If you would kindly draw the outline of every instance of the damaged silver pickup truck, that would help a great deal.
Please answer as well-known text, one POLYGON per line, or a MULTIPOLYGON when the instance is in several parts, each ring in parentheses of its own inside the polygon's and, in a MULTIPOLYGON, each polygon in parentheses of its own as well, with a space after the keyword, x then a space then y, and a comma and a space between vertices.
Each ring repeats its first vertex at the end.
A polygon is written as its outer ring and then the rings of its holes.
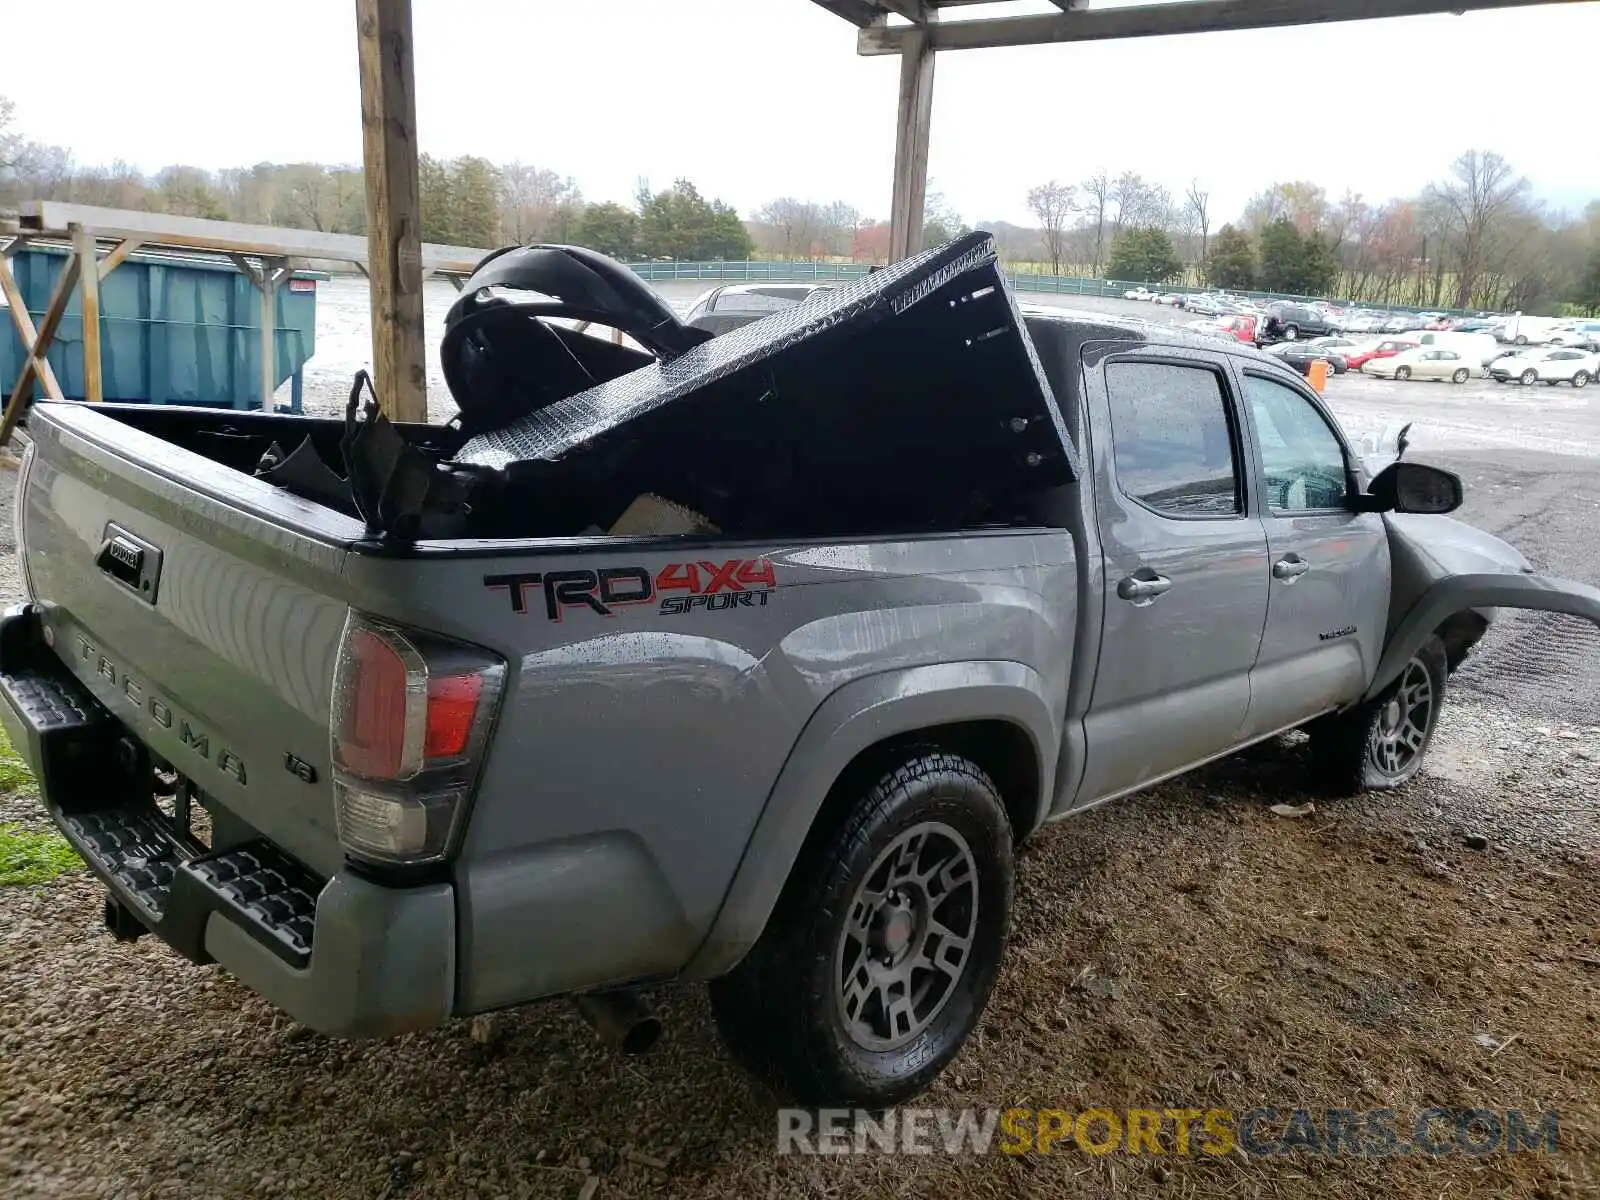
POLYGON ((688 326, 616 263, 569 247, 520 247, 486 259, 451 313, 441 351, 460 417, 445 426, 393 425, 356 391, 344 420, 131 406, 35 405, 16 509, 29 601, 0 624, 0 717, 35 769, 48 812, 107 887, 107 923, 124 938, 152 932, 195 962, 215 962, 311 1027, 340 1036, 386 1036, 546 997, 572 996, 604 1036, 635 1050, 657 1029, 638 989, 671 978, 709 979, 717 1021, 739 1060, 804 1101, 886 1105, 917 1092, 952 1059, 984 1009, 1006 942, 1015 846, 1042 826, 1290 729, 1305 728, 1328 786, 1394 788, 1419 769, 1454 670, 1504 605, 1600 616, 1600 591, 1535 575, 1517 550, 1443 516, 1461 501, 1456 477, 1403 459, 1369 479, 1337 425, 1299 376, 1264 354, 1141 323, 1055 310, 1018 311, 986 235, 972 235, 717 336, 688 326), (631 346, 589 336, 574 321, 624 330, 631 346))

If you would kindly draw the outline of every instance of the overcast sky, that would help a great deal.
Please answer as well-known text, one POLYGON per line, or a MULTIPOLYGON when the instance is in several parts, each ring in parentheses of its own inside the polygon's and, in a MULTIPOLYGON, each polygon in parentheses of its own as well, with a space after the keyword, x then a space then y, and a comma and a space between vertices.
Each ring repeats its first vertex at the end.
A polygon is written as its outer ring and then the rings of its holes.
MULTIPOLYGON (((1469 146, 1506 154, 1546 198, 1573 209, 1600 192, 1595 66, 1600 49, 1600 2, 1585 0, 1533 8, 1300 29, 942 54, 937 67, 931 182, 968 221, 1028 221, 1027 188, 1053 177, 1072 182, 1099 168, 1137 170, 1179 192, 1195 177, 1211 191, 1217 221, 1235 215, 1248 196, 1274 180, 1304 178, 1376 199, 1415 192, 1469 146)), ((855 56, 855 29, 806 0, 414 0, 420 145, 430 153, 533 162, 576 177, 587 198, 628 201, 641 174, 659 188, 681 174, 747 213, 774 196, 848 200, 868 215, 888 214, 898 60, 855 56)), ((349 0, 55 0, 39 13, 64 38, 8 44, 0 79, 28 136, 70 146, 82 164, 124 158, 149 171, 175 161, 213 168, 267 161, 359 162, 361 146, 353 5, 349 0)), ((24 0, 0 0, 0 11, 24 9, 24 0)))

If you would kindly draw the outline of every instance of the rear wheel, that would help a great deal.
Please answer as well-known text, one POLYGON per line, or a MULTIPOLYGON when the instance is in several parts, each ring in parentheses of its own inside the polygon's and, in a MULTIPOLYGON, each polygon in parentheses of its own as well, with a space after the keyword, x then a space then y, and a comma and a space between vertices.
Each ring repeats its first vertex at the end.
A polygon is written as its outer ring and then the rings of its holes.
POLYGON ((998 972, 1009 918, 1013 873, 1011 831, 1000 797, 987 775, 965 758, 937 751, 911 752, 870 787, 838 828, 815 840, 792 876, 760 939, 734 971, 710 984, 713 1012, 728 1048, 746 1067, 801 1103, 834 1104, 875 1108, 896 1104, 927 1087, 956 1054, 981 1015, 998 972))
POLYGON ((1413 374, 1410 367, 1402 366, 1395 369, 1395 379, 1399 381, 1409 380, 1413 374))
POLYGON ((1393 790, 1411 779, 1420 768, 1436 728, 1444 700, 1448 667, 1444 643, 1433 636, 1408 661, 1397 680, 1372 700, 1340 714, 1320 719, 1309 727, 1313 764, 1320 778, 1339 792, 1350 793, 1365 790, 1393 790))
POLYGON ((1284 339, 1291 341, 1297 340, 1299 336, 1299 326, 1292 324, 1288 324, 1284 330, 1284 339))
POLYGON ((1537 371, 1531 368, 1524 371, 1520 377, 1520 383, 1525 386, 1531 386, 1537 382, 1538 378, 1537 371))
POLYGON ((1453 373, 1452 380, 1453 384, 1461 385, 1466 383, 1470 376, 1470 372, 1464 368, 1459 368, 1453 373))
POLYGON ((1524 335, 1518 335, 1515 339, 1514 344, 1518 346, 1524 346, 1528 345, 1528 338, 1524 335))

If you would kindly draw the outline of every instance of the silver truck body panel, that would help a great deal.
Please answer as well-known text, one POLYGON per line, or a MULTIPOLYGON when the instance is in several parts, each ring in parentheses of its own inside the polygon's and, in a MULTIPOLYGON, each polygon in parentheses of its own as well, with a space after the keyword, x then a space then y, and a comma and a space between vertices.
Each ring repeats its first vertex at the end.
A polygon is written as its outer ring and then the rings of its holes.
POLYGON ((389 1032, 550 995, 680 973, 711 977, 735 965, 761 931, 830 791, 853 760, 888 739, 979 725, 1007 730, 1028 805, 1011 813, 1016 832, 1127 792, 1379 691, 1423 640, 1456 614, 1508 605, 1600 616, 1600 591, 1532 575, 1514 549, 1455 522, 1340 512, 1277 517, 1265 509, 1257 438, 1240 390, 1243 370, 1267 372, 1322 409, 1297 376, 1259 354, 1126 329, 1104 319, 1035 313, 1041 362, 1083 475, 1038 497, 1036 524, 849 539, 585 538, 374 545, 363 525, 80 405, 37 405, 29 420, 36 454, 18 507, 34 594, 60 662, 147 746, 195 780, 221 827, 254 830, 324 877, 310 965, 296 969, 213 915, 203 944, 226 968, 312 1026, 352 1036, 389 1032), (335 833, 328 726, 335 648, 349 608, 486 648, 506 660, 507 686, 469 814, 442 876, 406 886, 375 883, 348 864, 335 833), (1118 479, 1101 364, 1108 355, 1143 355, 1205 364, 1235 407, 1244 511, 1177 521, 1132 500, 1118 479), (163 574, 153 603, 95 566, 113 524, 161 549, 163 574), (1172 587, 1148 604, 1122 598, 1120 582, 1158 572, 1172 587), (601 571, 643 582, 642 588, 599 604, 601 571), (1310 564, 1291 584, 1272 570, 1291 554, 1310 564))

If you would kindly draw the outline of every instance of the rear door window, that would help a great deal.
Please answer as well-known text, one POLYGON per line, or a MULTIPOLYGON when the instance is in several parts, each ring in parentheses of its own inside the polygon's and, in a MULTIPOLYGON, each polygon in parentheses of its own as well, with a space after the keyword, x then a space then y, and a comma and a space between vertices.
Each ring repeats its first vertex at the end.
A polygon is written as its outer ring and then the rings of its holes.
POLYGON ((1220 373, 1206 366, 1122 361, 1106 366, 1106 382, 1111 411, 1115 469, 1120 488, 1127 496, 1159 514, 1177 518, 1229 517, 1244 512, 1236 442, 1220 373))

